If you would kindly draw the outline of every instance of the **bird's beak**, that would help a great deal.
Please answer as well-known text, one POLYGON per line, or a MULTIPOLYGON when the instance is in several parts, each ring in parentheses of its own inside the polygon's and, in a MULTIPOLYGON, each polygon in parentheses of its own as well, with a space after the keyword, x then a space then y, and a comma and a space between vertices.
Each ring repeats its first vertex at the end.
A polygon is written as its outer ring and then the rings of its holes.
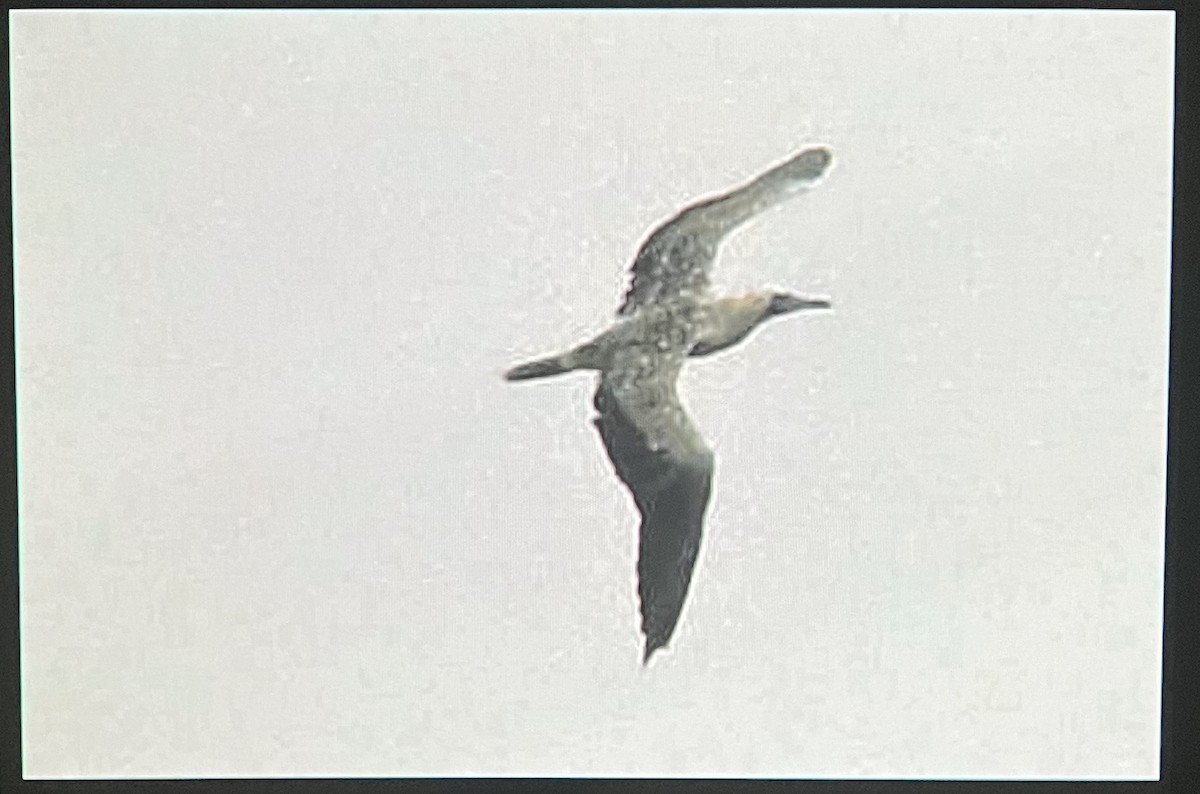
POLYGON ((824 309, 831 308, 831 304, 828 300, 811 298, 795 295, 777 295, 772 298, 770 306, 770 312, 777 315, 807 309, 824 309))

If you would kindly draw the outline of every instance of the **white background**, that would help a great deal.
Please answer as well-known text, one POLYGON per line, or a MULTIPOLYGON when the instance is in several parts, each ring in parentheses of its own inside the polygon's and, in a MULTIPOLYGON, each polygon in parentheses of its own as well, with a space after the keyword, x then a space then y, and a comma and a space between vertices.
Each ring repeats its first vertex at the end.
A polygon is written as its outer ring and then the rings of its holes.
POLYGON ((12 32, 25 770, 27 775, 640 775, 1153 777, 1157 775, 1172 122, 1173 16, 1163 13, 15 13, 12 32), (634 579, 637 518, 590 425, 591 376, 509 385, 500 375, 511 364, 577 343, 611 321, 637 244, 650 227, 696 197, 726 188, 814 141, 832 145, 838 163, 823 186, 771 212, 729 242, 714 277, 731 290, 776 285, 830 297, 835 309, 773 321, 735 351, 690 365, 680 383, 686 404, 718 455, 718 476, 692 593, 671 646, 641 668, 634 579))

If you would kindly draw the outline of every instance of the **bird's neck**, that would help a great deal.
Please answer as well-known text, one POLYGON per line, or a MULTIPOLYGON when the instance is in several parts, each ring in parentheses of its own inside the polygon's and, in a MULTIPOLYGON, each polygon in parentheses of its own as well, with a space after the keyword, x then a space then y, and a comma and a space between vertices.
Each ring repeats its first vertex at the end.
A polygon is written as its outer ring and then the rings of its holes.
POLYGON ((751 293, 746 295, 718 299, 709 304, 701 329, 691 353, 694 357, 707 355, 729 347, 743 340, 765 317, 770 300, 770 296, 760 293, 751 293))

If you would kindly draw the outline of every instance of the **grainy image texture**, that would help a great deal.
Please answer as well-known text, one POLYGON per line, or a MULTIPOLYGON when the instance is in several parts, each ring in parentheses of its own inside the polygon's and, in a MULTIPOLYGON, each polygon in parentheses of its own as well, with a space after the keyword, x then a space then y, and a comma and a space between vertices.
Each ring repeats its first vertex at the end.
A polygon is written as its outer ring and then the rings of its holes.
POLYGON ((11 41, 24 759, 27 776, 475 775, 1154 778, 1158 771, 1174 21, 1168 12, 96 12, 14 12, 11 41), (780 287, 830 299, 832 310, 763 325, 747 344, 684 366, 677 387, 717 463, 690 592, 668 646, 642 665, 635 509, 592 426, 595 377, 562 377, 522 388, 502 378, 511 365, 567 349, 611 324, 642 236, 695 199, 730 187, 811 143, 829 144, 838 163, 820 187, 759 217, 725 244, 712 277, 718 295, 780 287))

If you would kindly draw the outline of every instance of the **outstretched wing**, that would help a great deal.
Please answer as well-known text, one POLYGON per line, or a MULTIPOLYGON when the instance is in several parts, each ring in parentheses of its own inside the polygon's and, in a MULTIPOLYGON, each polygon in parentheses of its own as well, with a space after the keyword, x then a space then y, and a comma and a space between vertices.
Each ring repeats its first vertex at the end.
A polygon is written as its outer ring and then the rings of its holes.
POLYGON ((691 205, 653 231, 639 250, 631 269, 632 281, 618 314, 626 317, 645 306, 677 298, 697 296, 708 288, 710 270, 720 244, 724 237, 751 218, 771 207, 815 185, 827 172, 832 162, 832 155, 828 147, 818 146, 806 149, 764 172, 746 184, 723 194, 691 205))
POLYGON ((686 353, 676 348, 653 356, 645 346, 621 352, 622 361, 603 375, 593 403, 600 415, 594 421, 619 478, 627 485, 641 514, 638 573, 643 634, 646 638, 644 660, 669 641, 678 621, 688 591, 701 540, 703 520, 710 496, 714 456, 682 409, 676 394, 675 382, 686 353))

